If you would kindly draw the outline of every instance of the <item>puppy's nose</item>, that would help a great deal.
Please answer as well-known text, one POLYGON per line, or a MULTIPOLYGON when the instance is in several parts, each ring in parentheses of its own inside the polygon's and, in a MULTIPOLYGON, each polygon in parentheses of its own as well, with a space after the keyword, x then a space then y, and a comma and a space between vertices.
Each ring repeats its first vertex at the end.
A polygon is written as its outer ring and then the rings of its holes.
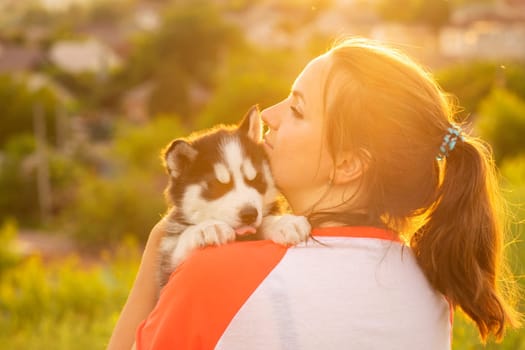
POLYGON ((255 207, 251 206, 245 206, 240 210, 239 214, 239 218, 240 218, 242 223, 247 225, 251 224, 257 219, 258 213, 257 209, 255 207))

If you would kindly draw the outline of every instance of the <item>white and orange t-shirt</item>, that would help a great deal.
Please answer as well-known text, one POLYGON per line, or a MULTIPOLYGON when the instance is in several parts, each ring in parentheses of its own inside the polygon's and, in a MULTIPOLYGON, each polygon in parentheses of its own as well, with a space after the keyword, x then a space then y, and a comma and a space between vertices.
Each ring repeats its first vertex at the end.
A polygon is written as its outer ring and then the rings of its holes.
POLYGON ((138 328, 136 342, 137 350, 166 349, 191 350, 226 349, 230 350, 287 349, 410 349, 441 350, 451 348, 451 311, 444 297, 432 289, 416 262, 410 248, 397 239, 393 232, 371 227, 334 227, 313 230, 312 235, 317 239, 289 248, 268 241, 236 242, 218 247, 209 247, 198 250, 173 273, 156 306, 148 317, 138 328))

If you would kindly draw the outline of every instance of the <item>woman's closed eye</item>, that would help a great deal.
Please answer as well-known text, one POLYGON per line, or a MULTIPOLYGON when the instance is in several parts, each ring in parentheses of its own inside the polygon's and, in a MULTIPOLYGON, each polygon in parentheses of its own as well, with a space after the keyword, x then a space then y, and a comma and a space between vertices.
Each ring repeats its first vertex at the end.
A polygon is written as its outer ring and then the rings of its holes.
POLYGON ((300 112, 298 108, 292 105, 291 104, 290 108, 294 116, 295 117, 301 119, 303 118, 303 114, 300 112))

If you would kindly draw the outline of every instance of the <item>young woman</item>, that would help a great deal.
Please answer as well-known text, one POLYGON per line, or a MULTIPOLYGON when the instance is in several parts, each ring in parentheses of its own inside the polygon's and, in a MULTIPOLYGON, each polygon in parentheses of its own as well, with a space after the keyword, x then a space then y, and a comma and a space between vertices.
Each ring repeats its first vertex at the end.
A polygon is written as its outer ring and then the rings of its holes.
POLYGON ((268 241, 242 242, 198 250, 176 271, 156 304, 155 252, 163 232, 160 224, 152 231, 136 281, 110 342, 110 349, 130 349, 138 323, 136 348, 144 349, 450 349, 452 310, 459 306, 477 325, 482 339, 493 333, 499 340, 504 334, 505 326, 518 326, 519 316, 499 289, 503 233, 496 177, 489 147, 477 138, 467 135, 455 121, 452 105, 428 72, 397 51, 363 40, 351 39, 342 42, 309 63, 294 83, 287 99, 261 112, 268 129, 263 140, 276 182, 295 214, 307 216, 314 227, 311 240, 295 247, 284 247, 268 241))

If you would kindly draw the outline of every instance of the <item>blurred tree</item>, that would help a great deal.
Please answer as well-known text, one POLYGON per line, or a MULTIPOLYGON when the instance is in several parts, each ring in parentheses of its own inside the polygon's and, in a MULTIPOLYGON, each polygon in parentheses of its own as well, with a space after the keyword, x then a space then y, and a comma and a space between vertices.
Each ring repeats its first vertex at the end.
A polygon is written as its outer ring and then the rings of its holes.
POLYGON ((385 0, 381 0, 376 3, 377 9, 378 14, 384 19, 389 21, 404 22, 410 22, 414 21, 417 16, 417 10, 420 5, 421 0, 399 0, 393 1, 385 0))
MULTIPOLYGON (((8 216, 27 226, 36 226, 40 223, 37 181, 37 171, 38 161, 34 136, 26 133, 20 133, 11 137, 2 151, 3 156, 0 162, 0 221, 8 216)), ((49 148, 47 152, 47 159, 49 166, 49 178, 51 190, 51 208, 52 214, 58 213, 65 207, 70 205, 72 201, 72 188, 78 184, 83 164, 74 157, 70 157, 54 152, 49 148)))
POLYGON ((96 23, 101 22, 106 22, 110 23, 118 22, 120 19, 125 18, 131 8, 131 4, 129 0, 114 0, 110 2, 106 1, 96 1, 92 2, 88 8, 88 15, 91 21, 96 23))
POLYGON ((492 145, 496 160, 499 162, 503 159, 525 153, 525 100, 522 100, 514 94, 504 89, 494 89, 488 97, 481 102, 480 107, 475 126, 477 131, 483 139, 487 140, 492 145))
POLYGON ((16 235, 18 230, 16 221, 12 219, 7 219, 9 220, 0 221, 0 274, 4 274, 6 270, 14 266, 19 262, 20 258, 19 254, 14 248, 16 235))
POLYGON ((511 64, 503 65, 501 64, 497 66, 498 82, 499 86, 504 87, 514 93, 522 99, 525 100, 525 64, 516 62, 511 64))
POLYGON ((20 222, 24 222, 24 224, 33 224, 38 221, 38 216, 39 212, 38 201, 36 197, 37 187, 35 172, 31 168, 31 161, 29 157, 35 152, 35 142, 32 134, 21 133, 9 138, 9 142, 4 146, 3 153, 3 158, 0 167, 0 220, 10 217, 15 218, 20 222))
POLYGON ((113 107, 116 101, 117 92, 115 90, 115 86, 109 80, 114 78, 118 72, 107 71, 108 77, 104 82, 100 77, 100 73, 87 71, 74 74, 69 72, 64 71, 55 66, 48 66, 45 71, 56 81, 66 88, 73 96, 77 96, 77 107, 84 110, 95 110, 107 107, 113 107))
POLYGON ((221 72, 220 81, 210 101, 201 114, 197 123, 197 128, 206 128, 218 123, 237 123, 252 105, 257 104, 262 108, 267 107, 286 97, 290 91, 291 85, 296 76, 306 62, 306 57, 286 51, 281 52, 257 50, 253 48, 245 51, 240 51, 231 57, 225 69, 221 72))
POLYGON ((32 133, 33 129, 33 116, 35 104, 42 107, 46 120, 47 126, 47 137, 50 143, 55 142, 55 134, 54 121, 53 117, 57 107, 58 99, 51 89, 44 87, 37 90, 30 89, 24 80, 5 75, 0 77, 0 104, 2 107, 2 112, 0 132, 0 150, 4 147, 10 138, 22 133, 32 133))
POLYGON ((174 115, 157 115, 152 122, 142 126, 128 124, 121 121, 117 126, 111 156, 118 168, 120 172, 126 172, 131 169, 138 170, 152 174, 165 174, 161 164, 161 150, 174 139, 188 135, 188 130, 181 124, 178 117, 174 115))
POLYGON ((206 91, 211 91, 215 83, 215 73, 230 49, 242 42, 240 34, 232 25, 227 24, 211 1, 183 2, 175 2, 166 13, 160 31, 142 37, 136 45, 128 67, 120 76, 124 79, 128 78, 126 85, 131 86, 150 79, 156 86, 151 99, 150 108, 153 114, 162 113, 175 113, 183 117, 187 124, 191 125, 191 117, 198 112, 194 107, 199 104, 192 101, 191 90, 193 86, 206 91))
POLYGON ((84 248, 92 249, 114 247, 120 243, 125 236, 132 235, 145 241, 147 234, 165 210, 162 188, 158 188, 159 182, 150 174, 134 171, 111 178, 98 177, 87 173, 80 179, 82 183, 75 190, 75 198, 72 204, 66 208, 57 222, 57 226, 69 234, 84 248))
POLYGON ((53 24, 54 16, 38 2, 29 2, 27 9, 22 13, 21 21, 27 25, 31 25, 50 26, 53 24))
POLYGON ((445 91, 449 92, 458 97, 459 102, 463 109, 460 115, 464 119, 473 114, 477 111, 479 103, 487 96, 488 96, 494 87, 504 87, 522 99, 525 99, 525 66, 517 63, 499 64, 493 62, 480 61, 474 62, 463 63, 451 66, 437 72, 436 77, 438 81, 445 91))
POLYGON ((187 135, 187 130, 181 126, 178 117, 165 115, 156 117, 152 122, 146 125, 131 125, 121 121, 117 123, 114 141, 111 148, 105 148, 102 156, 107 165, 102 173, 83 172, 76 179, 77 186, 71 187, 72 202, 66 207, 57 221, 57 225, 69 232, 82 246, 94 248, 106 247, 119 244, 125 235, 132 235, 144 239, 151 228, 166 210, 163 191, 167 183, 167 176, 161 161, 161 150, 173 139, 187 135))
POLYGON ((377 3, 377 11, 382 18, 386 20, 400 22, 426 24, 434 28, 438 28, 447 23, 451 12, 451 6, 448 0, 432 0, 428 1, 424 0, 379 0, 377 3))
MULTIPOLYGON (((520 154, 514 157, 509 157, 503 160, 500 167, 501 172, 505 179, 512 185, 517 187, 521 187, 523 191, 523 195, 525 195, 525 153, 524 149, 520 154)), ((521 205, 520 209, 525 211, 525 207, 523 207, 523 203, 525 203, 525 196, 520 203, 521 205)), ((522 243, 525 244, 525 241, 522 243)), ((525 250, 523 253, 525 254, 525 250)), ((522 267, 525 268, 525 266, 522 267)))

